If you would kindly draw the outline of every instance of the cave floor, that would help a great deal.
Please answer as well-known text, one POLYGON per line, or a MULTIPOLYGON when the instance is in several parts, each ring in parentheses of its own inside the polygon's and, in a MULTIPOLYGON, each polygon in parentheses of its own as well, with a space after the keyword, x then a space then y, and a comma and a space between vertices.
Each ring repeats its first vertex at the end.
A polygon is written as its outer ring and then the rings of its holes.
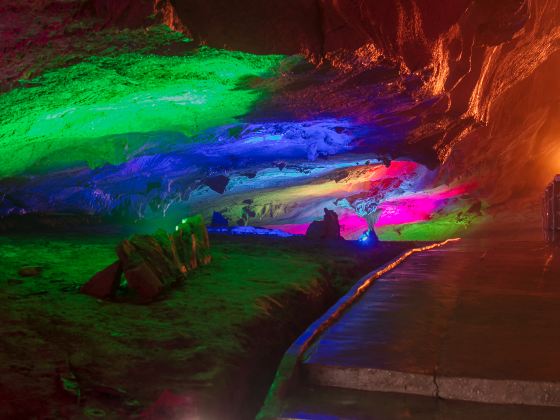
POLYGON ((329 415, 351 418, 557 418, 560 414, 560 328, 560 251, 541 242, 466 239, 429 251, 414 255, 397 268, 381 278, 334 324, 324 332, 304 356, 302 367, 305 380, 289 402, 286 418, 325 418, 329 415), (473 401, 460 403, 453 400, 473 401))
POLYGON ((292 340, 364 274, 398 255, 412 245, 405 243, 387 243, 374 248, 363 247, 354 242, 315 244, 300 238, 211 237, 213 262, 199 269, 159 301, 146 305, 102 301, 79 293, 79 288, 92 275, 116 259, 114 249, 122 236, 74 235, 0 236, 1 273, 0 281, 0 418, 131 418, 147 413, 158 418, 174 418, 197 412, 202 418, 249 418, 255 413, 267 390, 281 356, 292 340), (36 277, 22 277, 17 274, 22 266, 40 266, 44 270, 36 277))

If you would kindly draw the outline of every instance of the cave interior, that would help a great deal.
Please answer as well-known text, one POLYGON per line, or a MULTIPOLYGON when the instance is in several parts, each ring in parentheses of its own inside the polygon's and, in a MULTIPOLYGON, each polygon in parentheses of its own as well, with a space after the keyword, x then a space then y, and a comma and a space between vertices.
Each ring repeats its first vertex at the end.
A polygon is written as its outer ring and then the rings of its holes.
MULTIPOLYGON (((261 405, 279 360, 291 342, 362 275, 413 246, 453 239, 531 241, 545 246, 543 231, 543 192, 560 171, 560 0, 237 0, 0 0, 2 50, 0 62, 0 296, 3 308, 0 418, 172 417, 187 412, 210 413, 207 418, 251 418, 261 405), (183 280, 149 303, 128 295, 137 278, 127 270, 133 252, 142 253, 150 235, 156 235, 150 246, 176 249, 188 242, 187 263, 177 263, 183 280), (126 277, 111 286, 111 298, 84 295, 83 284, 117 260, 126 277)), ((548 214, 544 224, 560 223, 560 217, 548 214)))

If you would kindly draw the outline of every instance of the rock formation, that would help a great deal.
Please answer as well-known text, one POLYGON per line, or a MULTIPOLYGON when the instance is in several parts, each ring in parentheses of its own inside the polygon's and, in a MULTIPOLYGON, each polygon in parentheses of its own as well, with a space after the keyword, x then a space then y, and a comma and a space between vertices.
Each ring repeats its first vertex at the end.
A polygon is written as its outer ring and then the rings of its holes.
POLYGON ((335 211, 324 208, 324 216, 322 221, 313 221, 309 226, 306 232, 306 237, 315 240, 337 240, 342 239, 340 232, 340 226, 338 216, 335 211))
MULTIPOLYGON (((96 0, 57 2, 46 0, 3 6, 3 54, 0 107, 8 111, 0 132, 0 217, 34 214, 92 214, 121 221, 159 220, 192 211, 201 212, 207 221, 216 210, 235 224, 280 227, 299 234, 330 203, 336 204, 345 236, 358 238, 371 214, 383 208, 376 228, 391 226, 393 237, 406 238, 400 225, 441 222, 441 230, 455 221, 467 224, 488 214, 504 220, 538 224, 538 198, 550 178, 559 171, 560 29, 560 0, 360 0, 242 0, 234 2, 223 0, 96 0), (478 214, 467 211, 475 203, 482 203, 478 214)), ((419 239, 433 239, 427 227, 419 239)))
MULTIPOLYGON (((229 2, 225 0, 173 0, 173 5, 177 16, 194 37, 209 45, 262 53, 306 54, 317 62, 329 62, 336 66, 351 66, 353 71, 382 57, 399 65, 400 82, 417 84, 416 98, 433 98, 412 108, 423 121, 407 135, 409 144, 425 144, 424 151, 432 149, 443 166, 442 176, 447 179, 479 178, 482 199, 490 200, 492 211, 500 211, 505 203, 526 206, 529 199, 533 204, 538 193, 558 168, 551 160, 559 155, 556 121, 560 120, 556 104, 560 96, 557 75, 560 59, 560 0, 458 0, 443 2, 436 0, 366 0, 358 2, 351 0, 285 0, 229 2), (518 159, 525 152, 527 159, 518 159)), ((346 103, 347 113, 363 115, 361 111, 346 103)))
POLYGON ((148 302, 154 299, 163 291, 180 281, 185 279, 188 273, 200 266, 208 264, 211 259, 209 252, 209 242, 206 228, 200 216, 194 216, 183 220, 171 235, 162 230, 158 231, 155 235, 135 235, 121 242, 116 250, 119 260, 93 276, 82 288, 81 292, 100 298, 112 298, 120 284, 123 273, 128 288, 133 290, 141 302, 148 302))

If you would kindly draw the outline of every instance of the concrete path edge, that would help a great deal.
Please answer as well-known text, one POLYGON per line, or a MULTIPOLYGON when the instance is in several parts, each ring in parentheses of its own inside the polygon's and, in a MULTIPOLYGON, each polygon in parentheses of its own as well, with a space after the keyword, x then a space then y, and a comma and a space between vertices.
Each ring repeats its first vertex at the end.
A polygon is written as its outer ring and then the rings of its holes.
POLYGON ((372 271, 364 276, 324 314, 307 328, 292 344, 284 355, 277 370, 275 377, 264 403, 256 418, 262 420, 281 418, 284 398, 292 387, 299 382, 301 374, 300 359, 305 352, 320 334, 330 326, 372 285, 374 281, 398 266, 415 253, 422 252, 443 246, 461 239, 454 238, 421 247, 414 248, 403 253, 396 259, 372 271))
POLYGON ((495 404, 542 406, 560 407, 560 382, 531 381, 510 379, 494 379, 467 377, 455 377, 403 372, 379 369, 335 366, 307 365, 305 374, 309 381, 317 385, 376 392, 389 392, 427 396, 446 399, 495 404))

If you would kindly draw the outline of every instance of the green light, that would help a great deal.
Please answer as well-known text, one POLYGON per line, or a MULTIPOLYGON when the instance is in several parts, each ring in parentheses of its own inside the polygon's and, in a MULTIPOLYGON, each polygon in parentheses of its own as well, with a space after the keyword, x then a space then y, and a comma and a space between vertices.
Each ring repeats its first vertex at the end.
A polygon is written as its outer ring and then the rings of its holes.
POLYGON ((444 216, 438 217, 426 222, 405 224, 403 225, 388 225, 380 228, 376 228, 376 232, 381 240, 388 241, 412 241, 416 240, 421 241, 438 241, 462 236, 473 222, 477 221, 475 216, 463 213, 456 212, 444 216))
POLYGON ((175 131, 189 136, 211 127, 233 122, 236 117, 247 113, 264 92, 240 87, 240 83, 250 76, 264 77, 271 75, 283 56, 263 56, 204 48, 194 53, 183 56, 165 56, 126 54, 115 57, 92 57, 77 65, 52 71, 29 82, 30 87, 17 88, 0 96, 0 107, 3 115, 0 127, 0 177, 17 174, 34 165, 49 166, 48 156, 54 156, 57 163, 87 162, 93 166, 108 163, 121 163, 131 151, 128 142, 115 137, 119 134, 164 131, 175 131))

